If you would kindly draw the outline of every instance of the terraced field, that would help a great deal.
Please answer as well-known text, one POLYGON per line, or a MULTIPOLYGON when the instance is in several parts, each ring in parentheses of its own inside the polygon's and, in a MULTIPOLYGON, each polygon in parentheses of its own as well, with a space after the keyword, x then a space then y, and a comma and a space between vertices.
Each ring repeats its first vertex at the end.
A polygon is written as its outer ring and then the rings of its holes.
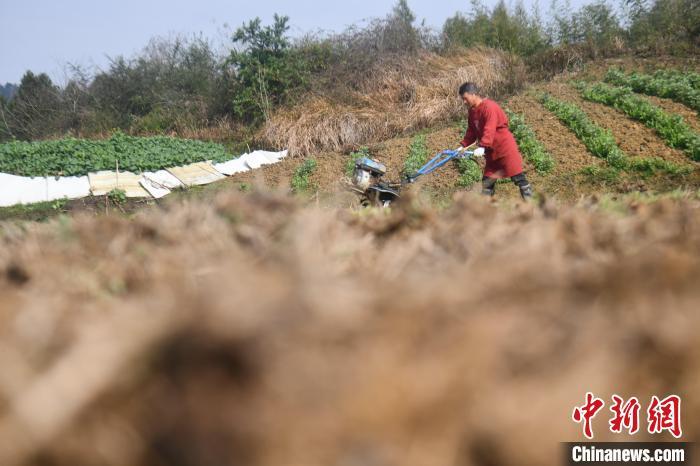
MULTIPOLYGON (((611 65, 576 74, 561 75, 550 81, 534 85, 503 102, 508 109, 518 115, 516 122, 525 129, 518 134, 522 150, 524 133, 538 145, 538 150, 552 161, 546 170, 537 170, 536 161, 524 153, 528 175, 541 194, 563 200, 575 200, 584 195, 641 191, 696 190, 700 185, 700 166, 696 160, 700 145, 700 120, 693 106, 695 79, 692 71, 684 81, 685 71, 668 71, 656 73, 646 65, 635 72, 620 72, 620 64, 611 61, 611 65), (584 141, 563 121, 541 103, 544 95, 575 108, 600 132, 594 140, 584 141), (587 91, 595 86, 621 93, 631 102, 637 104, 628 109, 600 99, 594 100, 587 91), (645 94, 635 93, 632 87, 624 87, 621 76, 653 80, 657 87, 645 94), (596 153, 601 144, 611 144, 625 160, 623 165, 612 166, 596 153), (662 92, 664 78, 675 84, 674 91, 662 92), (684 86, 691 90, 683 94, 676 88, 684 86)), ((342 192, 341 173, 349 154, 334 152, 317 153, 318 168, 311 178, 320 194, 342 192)), ((411 145, 412 136, 405 136, 368 146, 370 154, 389 168, 388 179, 398 179, 411 145)), ((417 189, 436 198, 449 198, 452 192, 465 189, 460 180, 459 167, 455 164, 419 181, 417 189)), ((266 168, 263 173, 242 175, 239 179, 284 188, 299 161, 291 159, 279 166, 266 168)), ((456 146, 463 130, 460 125, 447 125, 424 132, 428 150, 432 153, 456 146)), ((510 200, 517 198, 517 188, 505 187, 499 191, 499 197, 510 200)), ((623 63, 630 69, 633 63, 623 63)))

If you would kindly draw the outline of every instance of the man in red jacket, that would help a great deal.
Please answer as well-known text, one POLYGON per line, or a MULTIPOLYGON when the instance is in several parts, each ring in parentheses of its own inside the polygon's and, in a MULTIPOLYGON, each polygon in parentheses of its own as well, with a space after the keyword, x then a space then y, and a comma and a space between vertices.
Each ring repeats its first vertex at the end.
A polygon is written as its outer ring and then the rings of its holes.
POLYGON ((523 161, 515 140, 508 127, 508 120, 504 112, 497 103, 489 99, 482 97, 475 83, 466 82, 459 89, 459 94, 465 105, 469 106, 468 127, 464 138, 461 142, 462 147, 467 147, 471 145, 478 139, 479 146, 475 151, 475 157, 484 157, 486 162, 482 182, 482 194, 491 196, 495 194, 496 181, 500 178, 509 177, 519 187, 521 195, 524 200, 530 200, 534 191, 523 173, 523 161))

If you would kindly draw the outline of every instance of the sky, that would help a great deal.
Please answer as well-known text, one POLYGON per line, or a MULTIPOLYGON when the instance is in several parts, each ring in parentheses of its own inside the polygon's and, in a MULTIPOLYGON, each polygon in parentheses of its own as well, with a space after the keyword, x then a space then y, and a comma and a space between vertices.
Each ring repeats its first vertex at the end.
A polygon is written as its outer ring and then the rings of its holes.
MULTIPOLYGON (((226 43, 231 32, 245 21, 259 16, 265 24, 271 23, 274 12, 290 16, 291 34, 296 36, 315 31, 340 31, 350 25, 359 23, 370 18, 385 17, 397 0, 347 0, 340 2, 324 0, 188 0, 0 0, 0 84, 7 82, 19 83, 25 71, 46 72, 56 82, 65 83, 67 63, 81 65, 89 69, 106 68, 109 57, 123 56, 130 57, 142 50, 152 37, 167 37, 179 34, 200 34, 220 45, 226 43)), ((425 19, 428 25, 439 29, 447 18, 459 11, 467 12, 470 5, 469 0, 409 0, 409 5, 419 20, 425 19)), ((530 7, 539 0, 525 0, 525 5, 530 7)), ((497 0, 482 0, 488 6, 493 6, 497 0)), ((574 7, 584 0, 572 0, 574 7)), ((549 8, 549 0, 542 6, 549 8)))

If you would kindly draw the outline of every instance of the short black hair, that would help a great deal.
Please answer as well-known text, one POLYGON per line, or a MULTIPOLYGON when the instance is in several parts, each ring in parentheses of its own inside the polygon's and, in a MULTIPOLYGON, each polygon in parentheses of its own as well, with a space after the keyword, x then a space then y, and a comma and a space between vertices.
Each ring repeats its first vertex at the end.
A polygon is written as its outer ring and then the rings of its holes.
POLYGON ((478 87, 475 83, 471 82, 465 82, 460 86, 459 91, 459 96, 463 96, 466 93, 478 95, 481 95, 478 87))

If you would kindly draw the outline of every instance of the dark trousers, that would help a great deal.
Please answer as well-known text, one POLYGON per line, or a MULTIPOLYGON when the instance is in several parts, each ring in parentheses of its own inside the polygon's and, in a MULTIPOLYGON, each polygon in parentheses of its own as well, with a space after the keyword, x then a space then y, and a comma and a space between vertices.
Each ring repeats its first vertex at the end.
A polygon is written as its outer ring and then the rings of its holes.
MULTIPOLYGON (((511 180, 519 187, 521 195, 524 199, 528 199, 532 197, 532 188, 523 172, 512 177, 511 180)), ((494 196, 495 190, 497 179, 484 176, 482 180, 482 195, 494 196)))

